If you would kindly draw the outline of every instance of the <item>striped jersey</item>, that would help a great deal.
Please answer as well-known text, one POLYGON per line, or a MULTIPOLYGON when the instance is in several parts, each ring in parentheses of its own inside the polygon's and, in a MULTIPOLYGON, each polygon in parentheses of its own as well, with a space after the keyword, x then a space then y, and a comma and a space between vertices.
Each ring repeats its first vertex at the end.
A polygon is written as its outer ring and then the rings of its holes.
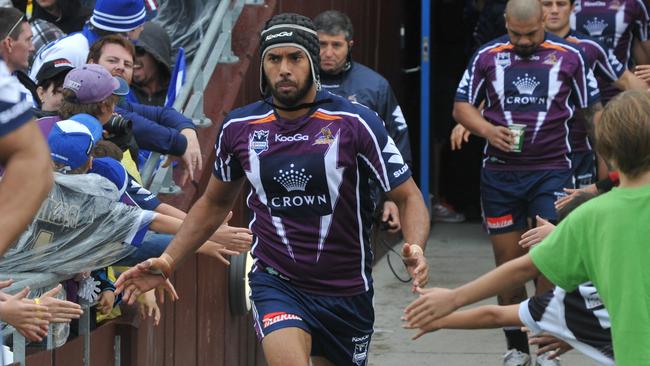
MULTIPOLYGON (((622 76, 626 69, 618 60, 611 50, 595 39, 575 31, 572 31, 564 38, 569 42, 576 44, 582 50, 593 73, 596 78, 600 90, 609 87, 622 76)), ((573 152, 582 152, 592 150, 588 137, 584 116, 581 114, 577 114, 572 123, 570 131, 570 143, 573 152)))
MULTIPOLYGON (((613 52, 621 63, 627 68, 633 67, 631 57, 632 42, 634 38, 644 41, 648 40, 648 28, 650 24, 650 17, 644 0, 575 0, 575 8, 570 19, 571 29, 592 36, 601 42, 613 52)), ((610 85, 602 89, 603 100, 609 100, 619 92, 616 88, 610 85)))
POLYGON ((504 152, 486 142, 484 153, 484 168, 495 170, 528 170, 569 169, 570 161, 566 155, 570 150, 568 138, 568 121, 574 116, 574 108, 585 108, 599 101, 599 92, 596 81, 585 57, 577 46, 546 32, 544 40, 529 57, 522 57, 517 54, 507 35, 498 38, 479 48, 471 59, 458 87, 455 100, 459 102, 467 102, 477 106, 484 100, 483 117, 492 124, 506 127, 516 124, 525 125, 522 152, 504 152))
POLYGON ((213 173, 217 179, 228 182, 245 176, 252 187, 246 201, 254 216, 249 226, 255 236, 251 252, 256 264, 255 270, 275 271, 303 290, 318 294, 355 295, 369 290, 372 285, 371 272, 372 254, 369 239, 373 205, 368 194, 369 178, 375 179, 384 191, 390 191, 404 182, 411 176, 411 172, 377 114, 366 107, 325 91, 319 91, 316 98, 322 102, 306 115, 295 120, 286 120, 275 114, 271 106, 262 101, 257 102, 231 112, 226 118, 216 144, 216 158, 213 173))
POLYGON ((577 350, 603 365, 614 365, 614 356, 612 343, 610 317, 595 287, 590 281, 579 286, 575 291, 567 292, 557 286, 555 290, 533 297, 521 303, 519 309, 519 317, 523 324, 535 333, 547 332, 565 341, 577 350))
POLYGON ((13 76, 10 73, 4 61, 0 57, 0 137, 4 136, 15 130, 33 118, 33 115, 31 111, 32 105, 30 98, 24 91, 22 84, 13 76))

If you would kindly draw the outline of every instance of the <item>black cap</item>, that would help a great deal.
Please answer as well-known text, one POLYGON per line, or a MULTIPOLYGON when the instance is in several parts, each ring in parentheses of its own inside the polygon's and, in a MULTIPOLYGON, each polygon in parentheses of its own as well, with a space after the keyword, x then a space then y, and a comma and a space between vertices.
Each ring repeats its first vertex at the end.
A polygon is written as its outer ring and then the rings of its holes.
POLYGON ((260 54, 262 61, 260 64, 260 92, 265 95, 266 83, 262 65, 265 53, 271 48, 290 45, 302 49, 307 55, 311 65, 312 77, 317 89, 320 89, 320 77, 319 73, 320 55, 320 46, 318 36, 312 21, 310 18, 298 14, 290 13, 282 13, 271 18, 266 24, 261 33, 260 46, 260 54))
POLYGON ((44 81, 55 77, 60 74, 68 72, 74 68, 74 65, 68 60, 64 58, 60 58, 44 63, 41 67, 36 76, 36 85, 42 85, 44 81))

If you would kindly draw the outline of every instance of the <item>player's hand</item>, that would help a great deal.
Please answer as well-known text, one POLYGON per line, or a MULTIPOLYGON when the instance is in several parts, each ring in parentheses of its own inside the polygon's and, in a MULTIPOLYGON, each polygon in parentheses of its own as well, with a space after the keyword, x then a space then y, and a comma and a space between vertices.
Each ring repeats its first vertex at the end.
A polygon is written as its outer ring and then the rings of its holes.
POLYGON ((411 277, 413 278, 412 291, 415 292, 417 287, 424 287, 428 281, 428 264, 423 252, 422 248, 416 245, 405 243, 402 249, 402 258, 411 277))
POLYGON ((171 263, 165 259, 166 252, 161 257, 149 259, 136 265, 121 274, 115 283, 116 290, 115 295, 123 293, 123 300, 131 305, 136 301, 137 297, 143 293, 152 289, 156 289, 159 297, 158 299, 161 303, 164 302, 164 296, 166 292, 172 300, 177 300, 178 296, 168 277, 172 272, 171 263))
POLYGON ((519 244, 522 248, 529 248, 539 243, 552 232, 555 227, 553 224, 537 215, 536 218, 538 226, 525 232, 521 237, 519 244))
POLYGON ((68 323, 73 319, 77 319, 84 313, 80 305, 70 301, 68 301, 54 297, 61 291, 62 285, 60 284, 40 296, 40 304, 46 306, 51 316, 50 323, 68 323))
POLYGON ((493 146, 505 152, 512 152, 512 147, 515 141, 513 133, 507 127, 501 126, 492 125, 485 137, 489 142, 493 146))
POLYGON ((457 125, 453 128, 450 136, 451 150, 460 150, 463 143, 467 143, 471 134, 472 133, 461 124, 455 124, 457 125))
POLYGON ((549 352, 548 359, 554 359, 574 348, 572 346, 565 342, 557 338, 546 333, 542 333, 536 335, 529 332, 528 335, 530 345, 537 345, 538 347, 536 354, 539 355, 544 353, 549 352))
POLYGON ((154 323, 156 326, 160 323, 161 313, 159 306, 157 304, 155 296, 155 292, 152 290, 145 293, 138 298, 140 315, 144 319, 147 317, 153 317, 154 323))
POLYGON ((399 211, 397 205, 392 201, 386 200, 383 205, 383 210, 381 219, 382 223, 385 223, 388 232, 392 234, 397 233, 401 230, 401 224, 399 215, 399 211))
POLYGON ((447 315, 456 310, 455 303, 455 291, 443 288, 435 288, 423 289, 418 287, 416 291, 421 295, 405 308, 402 320, 405 321, 404 327, 411 329, 420 328, 425 330, 429 326, 436 328, 433 322, 447 315))
POLYGON ((645 82, 650 85, 650 65, 636 65, 634 71, 634 75, 645 82))
POLYGON ((34 300, 26 299, 26 297, 29 292, 29 288, 27 287, 14 295, 8 295, 5 300, 0 301, 0 316, 3 321, 11 325, 24 336, 29 339, 35 341, 40 341, 43 337, 47 335, 48 326, 51 315, 49 314, 46 306, 40 304, 36 304, 34 300))
POLYGON ((590 185, 583 188, 576 189, 564 188, 564 191, 568 194, 562 197, 561 197, 555 201, 555 207, 557 211, 563 208, 582 192, 596 195, 598 194, 598 190, 595 184, 590 185))

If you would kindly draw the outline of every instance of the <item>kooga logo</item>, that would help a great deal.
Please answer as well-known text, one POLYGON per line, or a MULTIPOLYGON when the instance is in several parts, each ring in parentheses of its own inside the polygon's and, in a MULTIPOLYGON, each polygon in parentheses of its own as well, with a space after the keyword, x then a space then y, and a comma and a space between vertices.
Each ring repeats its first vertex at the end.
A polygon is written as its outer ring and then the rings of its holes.
POLYGON ((308 141, 310 136, 299 133, 291 136, 285 136, 281 134, 276 134, 275 137, 275 141, 278 142, 287 142, 304 141, 308 141))
POLYGON ((275 34, 268 35, 265 39, 265 41, 268 41, 275 38, 280 37, 288 37, 292 36, 293 32, 290 32, 285 31, 275 34))

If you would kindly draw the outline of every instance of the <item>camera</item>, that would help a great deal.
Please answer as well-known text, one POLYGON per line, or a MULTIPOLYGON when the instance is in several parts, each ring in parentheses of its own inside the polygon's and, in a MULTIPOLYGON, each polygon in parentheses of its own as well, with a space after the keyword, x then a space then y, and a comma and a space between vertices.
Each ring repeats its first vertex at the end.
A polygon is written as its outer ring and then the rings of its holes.
POLYGON ((129 135, 132 131, 132 122, 118 114, 113 114, 109 120, 103 127, 108 133, 108 139, 129 135))

